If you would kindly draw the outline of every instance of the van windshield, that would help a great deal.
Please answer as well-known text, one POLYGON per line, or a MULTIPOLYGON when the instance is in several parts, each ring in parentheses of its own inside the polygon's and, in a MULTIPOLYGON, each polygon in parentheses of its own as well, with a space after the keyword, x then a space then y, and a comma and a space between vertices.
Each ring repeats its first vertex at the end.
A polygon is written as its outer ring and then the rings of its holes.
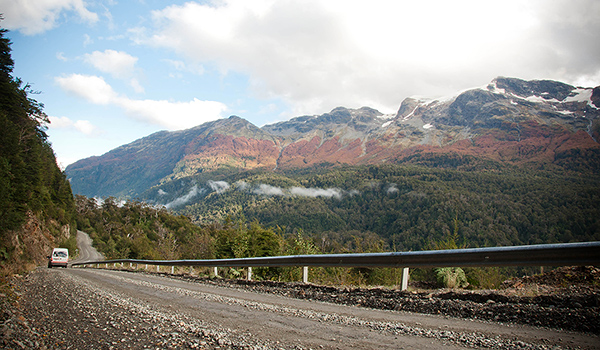
POLYGON ((66 253, 61 251, 57 251, 59 252, 53 252, 53 256, 56 257, 63 257, 63 258, 67 257, 66 253))

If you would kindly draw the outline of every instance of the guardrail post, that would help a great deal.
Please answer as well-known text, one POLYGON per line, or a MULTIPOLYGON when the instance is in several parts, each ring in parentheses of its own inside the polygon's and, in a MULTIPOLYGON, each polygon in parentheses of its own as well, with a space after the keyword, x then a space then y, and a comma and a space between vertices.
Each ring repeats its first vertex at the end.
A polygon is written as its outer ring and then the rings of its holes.
POLYGON ((148 264, 145 264, 145 270, 149 269, 148 268, 148 264))
POLYGON ((409 272, 409 268, 408 267, 404 267, 406 268, 403 268, 402 275, 401 290, 404 291, 408 289, 409 272))
POLYGON ((171 266, 171 274, 174 274, 174 266, 171 266))
POLYGON ((218 274, 218 267, 215 266, 213 269, 214 277, 219 277, 218 274))
POLYGON ((304 266, 303 269, 303 283, 308 283, 308 266, 304 266))
POLYGON ((247 280, 250 281, 252 280, 252 267, 248 267, 247 270, 247 280))
POLYGON ((160 265, 156 265, 157 272, 159 272, 160 265))
POLYGON ((193 267, 191 266, 189 266, 189 272, 190 276, 193 276, 193 267))

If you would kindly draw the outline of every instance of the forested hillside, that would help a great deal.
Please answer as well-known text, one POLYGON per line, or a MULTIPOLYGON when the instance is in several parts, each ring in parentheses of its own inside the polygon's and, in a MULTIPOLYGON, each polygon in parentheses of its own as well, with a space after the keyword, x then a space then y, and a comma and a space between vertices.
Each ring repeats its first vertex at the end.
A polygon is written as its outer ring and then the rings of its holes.
MULTIPOLYGON (((118 202, 113 198, 108 198, 101 202, 77 194, 76 199, 78 227, 90 233, 96 247, 108 258, 159 259, 218 259, 326 253, 371 252, 380 252, 385 250, 385 244, 381 238, 372 233, 352 232, 334 237, 324 252, 315 243, 315 239, 307 236, 302 230, 285 230, 280 227, 265 227, 255 220, 250 221, 240 218, 234 220, 227 218, 199 226, 195 225, 185 216, 176 216, 164 208, 154 207, 145 203, 134 201, 118 202)), ((397 269, 311 268, 311 280, 316 283, 333 284, 378 284, 395 285, 399 283, 400 274, 397 269)), ((255 268, 252 273, 255 279, 298 281, 301 277, 301 270, 295 266, 284 268, 255 268)), ((466 271, 472 276, 471 282, 478 285, 485 281, 496 281, 481 270, 466 271)), ((241 269, 229 268, 220 270, 221 277, 239 277, 242 273, 241 269)), ((425 280, 432 279, 426 271, 420 271, 413 275, 425 280)), ((203 272, 208 274, 208 268, 203 272)))
POLYGON ((75 232, 74 217, 74 203, 69 183, 64 174, 57 165, 54 154, 45 132, 48 120, 43 111, 43 105, 30 97, 32 91, 29 85, 12 76, 14 63, 11 57, 10 41, 4 37, 6 30, 0 29, 0 261, 2 274, 10 273, 26 269, 30 263, 37 264, 42 262, 53 246, 63 245, 75 249, 75 241, 71 234, 75 232))
POLYGON ((195 197, 187 199, 194 203, 174 208, 200 225, 227 218, 256 220, 266 227, 279 227, 287 231, 300 229, 315 238, 324 253, 341 237, 372 233, 384 240, 385 249, 402 250, 418 250, 430 248, 431 242, 440 241, 456 231, 460 243, 468 247, 499 246, 600 240, 600 178, 593 172, 566 172, 562 170, 545 170, 486 163, 478 165, 457 167, 438 167, 411 165, 387 165, 363 167, 342 167, 331 169, 309 169, 271 173, 256 172, 221 175, 218 182, 197 176, 195 182, 195 197))
MULTIPOLYGON (((76 200, 78 227, 88 232, 94 241, 94 245, 108 258, 159 259, 216 259, 315 253, 313 246, 300 235, 284 237, 280 229, 266 229, 257 222, 246 222, 241 219, 234 221, 229 219, 200 226, 194 224, 184 215, 176 216, 164 208, 155 207, 142 202, 128 201, 119 204, 112 196, 99 203, 93 199, 77 195, 76 200)), ((259 269, 256 274, 260 278, 274 278, 275 270, 259 269)), ((229 271, 235 274, 235 269, 229 271)))

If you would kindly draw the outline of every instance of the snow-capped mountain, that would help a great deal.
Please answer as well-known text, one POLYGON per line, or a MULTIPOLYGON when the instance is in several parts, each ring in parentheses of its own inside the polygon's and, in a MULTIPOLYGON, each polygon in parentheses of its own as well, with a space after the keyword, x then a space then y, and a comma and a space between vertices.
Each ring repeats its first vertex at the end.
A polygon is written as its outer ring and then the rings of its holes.
POLYGON ((351 109, 340 107, 319 116, 302 116, 260 128, 237 116, 210 122, 184 131, 156 133, 115 149, 101 156, 83 159, 66 168, 74 192, 91 196, 135 196, 155 185, 205 172, 227 169, 263 169, 268 171, 312 166, 359 165, 410 162, 427 162, 443 154, 452 158, 473 157, 517 165, 532 164, 551 164, 562 167, 581 166, 580 157, 586 158, 585 166, 598 167, 600 163, 600 87, 584 88, 548 80, 525 81, 521 79, 498 77, 487 86, 468 90, 451 97, 436 99, 406 98, 395 115, 385 115, 372 108, 351 109))

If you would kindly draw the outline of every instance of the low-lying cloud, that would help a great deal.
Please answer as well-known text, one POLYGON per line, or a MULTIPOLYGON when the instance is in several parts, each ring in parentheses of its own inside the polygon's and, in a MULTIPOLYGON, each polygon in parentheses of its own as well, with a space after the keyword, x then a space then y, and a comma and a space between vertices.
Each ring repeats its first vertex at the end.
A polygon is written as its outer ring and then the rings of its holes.
POLYGON ((388 185, 386 192, 388 195, 398 193, 399 191, 399 187, 398 189, 397 185, 392 183, 393 184, 388 185))
POLYGON ((350 196, 360 193, 355 190, 346 191, 338 188, 308 188, 295 186, 289 188, 285 188, 264 184, 259 184, 253 187, 243 181, 236 182, 236 186, 239 190, 248 191, 258 195, 267 196, 293 196, 317 198, 317 197, 341 199, 345 195, 350 195, 350 196))
POLYGON ((172 208, 180 206, 187 203, 193 198, 199 194, 204 192, 206 190, 204 189, 199 189, 197 185, 194 185, 187 194, 176 199, 166 204, 165 207, 168 209, 172 209, 172 208))
POLYGON ((291 187, 289 191, 293 195, 309 197, 320 197, 341 199, 343 194, 342 190, 337 188, 329 188, 325 189, 315 188, 291 187))
MULTIPOLYGON (((339 200, 347 196, 348 197, 359 195, 361 192, 355 189, 346 190, 334 187, 328 188, 303 187, 295 186, 284 188, 261 183, 257 184, 251 184, 243 180, 237 181, 231 185, 225 181, 216 181, 210 180, 206 182, 207 188, 201 188, 195 185, 184 195, 166 204, 165 207, 169 209, 183 205, 189 202, 195 197, 211 191, 220 195, 225 194, 228 190, 246 192, 261 196, 270 197, 285 197, 332 198, 339 200)), ((377 191, 381 191, 388 195, 399 193, 399 189, 395 183, 390 183, 386 185, 375 183, 371 183, 368 187, 372 190, 377 191)), ((159 188, 158 194, 162 196, 168 194, 159 188)))
POLYGON ((259 195, 270 196, 281 196, 285 195, 284 191, 281 188, 265 184, 259 184, 252 192, 259 195))
POLYGON ((209 180, 207 183, 212 190, 220 194, 221 193, 225 192, 230 186, 227 182, 223 181, 215 181, 209 180))

